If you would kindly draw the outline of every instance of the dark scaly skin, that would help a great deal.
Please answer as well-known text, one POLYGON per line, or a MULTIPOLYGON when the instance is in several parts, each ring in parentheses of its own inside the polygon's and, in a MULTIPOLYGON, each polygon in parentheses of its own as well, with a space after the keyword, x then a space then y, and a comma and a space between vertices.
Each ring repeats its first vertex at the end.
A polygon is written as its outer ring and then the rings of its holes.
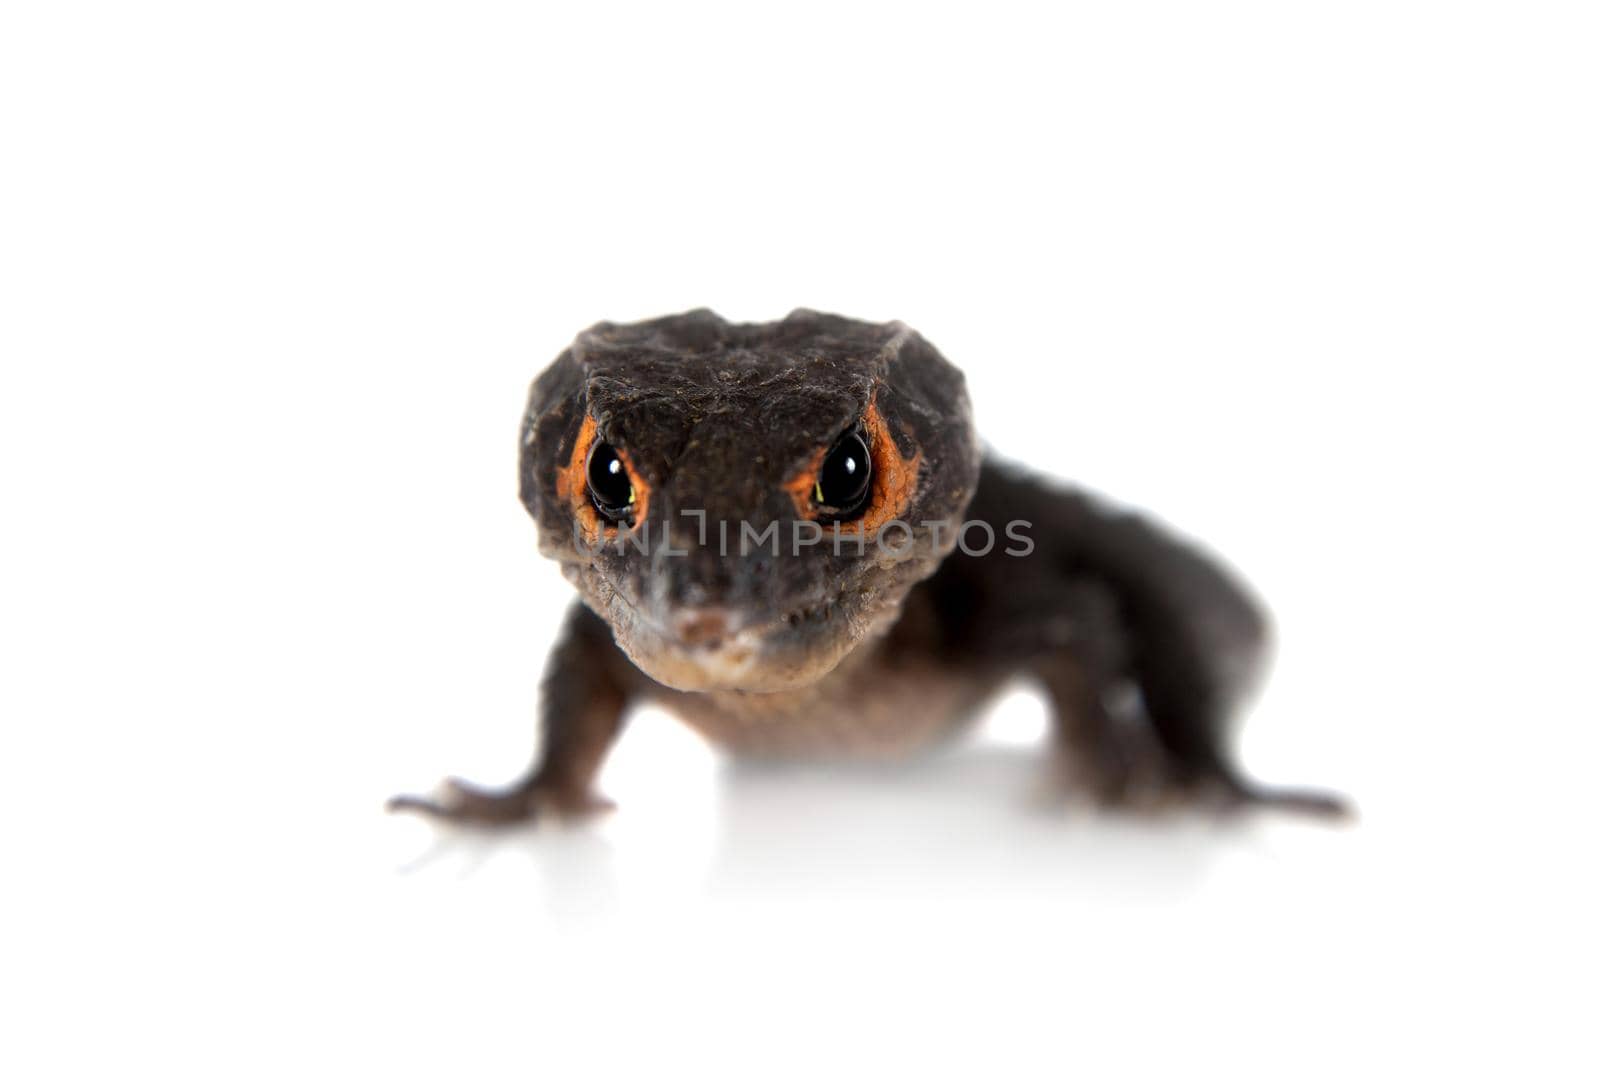
POLYGON ((492 825, 604 809, 592 782, 631 705, 647 698, 664 704, 714 741, 742 754, 766 757, 878 757, 910 753, 958 730, 1000 686, 1020 677, 1037 681, 1051 705, 1064 780, 1109 805, 1154 806, 1183 801, 1235 807, 1264 803, 1329 815, 1345 811, 1342 800, 1319 792, 1263 789, 1244 778, 1230 754, 1229 723, 1260 670, 1268 636, 1265 618, 1247 591, 1212 559, 1148 522, 979 457, 962 376, 913 330, 802 311, 773 324, 731 324, 705 310, 629 325, 601 324, 585 332, 534 382, 522 433, 521 496, 539 528, 541 551, 559 561, 581 595, 544 681, 542 755, 523 783, 493 792, 450 781, 439 798, 398 797, 390 806, 492 825), (866 529, 895 518, 911 527, 908 547, 898 540, 808 544, 793 523, 810 512, 810 479, 822 454, 851 427, 868 427, 877 452, 866 529), (585 442, 595 438, 619 450, 639 490, 637 522, 619 526, 598 515, 580 475, 585 442), (952 551, 961 521, 982 519, 995 531, 995 548, 984 556, 952 551), (739 554, 740 522, 758 531, 777 521, 777 542, 739 554), (604 551, 618 533, 650 534, 650 550, 604 551), (1020 519, 1033 550, 1023 555, 1009 525, 1020 519), (731 530, 724 552, 718 522, 731 530))

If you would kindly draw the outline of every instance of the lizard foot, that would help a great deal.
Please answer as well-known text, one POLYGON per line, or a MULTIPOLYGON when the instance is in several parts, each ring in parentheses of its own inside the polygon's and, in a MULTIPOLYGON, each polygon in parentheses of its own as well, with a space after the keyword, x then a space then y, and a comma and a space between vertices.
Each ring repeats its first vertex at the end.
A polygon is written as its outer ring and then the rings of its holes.
POLYGON ((410 811, 453 822, 485 826, 505 826, 547 818, 570 819, 596 815, 612 810, 615 806, 612 802, 586 790, 541 783, 536 779, 525 785, 506 790, 483 789, 453 778, 446 781, 435 797, 402 795, 391 798, 385 806, 389 812, 410 811))
POLYGON ((1355 812, 1349 801, 1337 794, 1310 789, 1259 786, 1228 770, 1194 767, 1169 752, 1150 731, 1121 723, 1082 748, 1063 748, 1055 778, 1062 793, 1085 796, 1102 809, 1155 815, 1183 810, 1208 810, 1231 814, 1256 809, 1269 809, 1333 820, 1351 819, 1355 812))

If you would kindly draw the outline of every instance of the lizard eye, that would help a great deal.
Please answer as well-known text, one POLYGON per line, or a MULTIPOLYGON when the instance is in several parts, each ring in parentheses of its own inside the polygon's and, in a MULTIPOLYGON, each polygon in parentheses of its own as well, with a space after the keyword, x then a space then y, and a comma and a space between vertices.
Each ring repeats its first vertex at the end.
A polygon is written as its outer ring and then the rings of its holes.
POLYGON ((586 465, 586 479, 590 498, 595 508, 607 519, 613 522, 625 522, 631 520, 631 513, 636 497, 634 487, 624 460, 614 447, 604 442, 596 442, 589 454, 586 465))
POLYGON ((851 518, 861 511, 866 502, 872 479, 872 465, 869 447, 859 430, 852 430, 839 439, 826 456, 818 472, 813 492, 813 498, 817 506, 832 518, 851 518))

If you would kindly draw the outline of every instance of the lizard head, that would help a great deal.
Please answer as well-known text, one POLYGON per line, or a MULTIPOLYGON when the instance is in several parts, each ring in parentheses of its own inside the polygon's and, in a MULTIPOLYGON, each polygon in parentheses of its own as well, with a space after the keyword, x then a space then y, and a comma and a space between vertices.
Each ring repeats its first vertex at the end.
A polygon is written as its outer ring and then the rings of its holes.
POLYGON ((649 676, 676 690, 772 691, 807 686, 830 671, 864 639, 887 628, 898 616, 906 593, 947 555, 977 481, 979 457, 963 377, 926 341, 901 323, 873 324, 801 310, 774 324, 733 324, 702 310, 633 324, 601 323, 582 333, 533 384, 521 435, 521 498, 538 526, 541 552, 559 562, 587 605, 608 622, 619 647, 649 676))

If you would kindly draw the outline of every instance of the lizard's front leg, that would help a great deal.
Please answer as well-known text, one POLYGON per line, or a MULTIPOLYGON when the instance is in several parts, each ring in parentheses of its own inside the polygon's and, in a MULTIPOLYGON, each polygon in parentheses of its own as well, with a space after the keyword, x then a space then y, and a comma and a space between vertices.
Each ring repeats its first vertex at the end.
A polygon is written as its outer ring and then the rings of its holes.
POLYGON ((414 811, 458 822, 503 825, 550 816, 581 816, 611 809, 611 803, 593 792, 593 782, 603 761, 621 728, 637 672, 619 652, 605 623, 580 604, 570 612, 567 630, 548 662, 542 685, 542 750, 537 765, 520 783, 502 790, 483 789, 452 778, 446 781, 436 797, 400 795, 387 802, 389 811, 414 811))

